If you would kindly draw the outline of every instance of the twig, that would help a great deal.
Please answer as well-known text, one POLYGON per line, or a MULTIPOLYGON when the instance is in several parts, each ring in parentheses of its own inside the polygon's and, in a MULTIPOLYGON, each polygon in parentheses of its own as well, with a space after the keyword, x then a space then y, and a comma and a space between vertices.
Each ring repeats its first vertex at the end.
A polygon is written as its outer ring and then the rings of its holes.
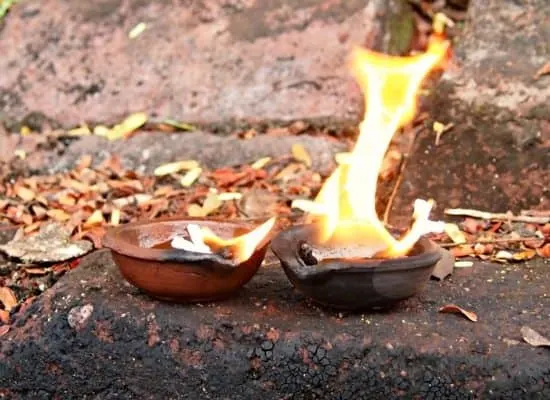
POLYGON ((542 239, 537 237, 522 237, 520 238, 508 238, 510 239, 503 238, 488 240, 479 240, 470 242, 448 243, 439 244, 440 247, 445 248, 451 248, 465 245, 486 244, 495 244, 511 242, 513 243, 518 242, 522 242, 527 240, 531 240, 542 239))
POLYGON ((389 215, 392 208, 393 202, 396 196, 401 183, 403 179, 404 170, 414 146, 415 142, 417 136, 424 127, 425 125, 421 124, 414 128, 413 127, 412 135, 412 139, 407 149, 407 153, 406 153, 401 161, 398 172, 398 176, 387 204, 384 213, 383 220, 385 225, 388 225, 389 215))
POLYGON ((525 215, 516 216, 510 213, 495 213, 487 212, 471 209, 458 209, 447 209, 443 212, 447 215, 456 216, 464 216, 487 220, 499 220, 504 221, 519 222, 539 224, 544 224, 550 222, 550 216, 546 217, 531 216, 525 215))

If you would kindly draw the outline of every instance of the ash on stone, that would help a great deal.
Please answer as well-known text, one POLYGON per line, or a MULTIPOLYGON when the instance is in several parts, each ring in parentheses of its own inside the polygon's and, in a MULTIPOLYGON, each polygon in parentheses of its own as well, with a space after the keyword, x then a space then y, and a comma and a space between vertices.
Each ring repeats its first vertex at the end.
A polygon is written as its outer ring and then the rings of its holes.
POLYGON ((13 240, 4 245, 0 245, 0 249, 10 257, 19 259, 26 263, 45 263, 60 262, 84 255, 92 250, 93 246, 91 242, 84 240, 75 241, 71 239, 71 232, 68 228, 56 223, 50 223, 42 226, 40 230, 37 234, 13 240))

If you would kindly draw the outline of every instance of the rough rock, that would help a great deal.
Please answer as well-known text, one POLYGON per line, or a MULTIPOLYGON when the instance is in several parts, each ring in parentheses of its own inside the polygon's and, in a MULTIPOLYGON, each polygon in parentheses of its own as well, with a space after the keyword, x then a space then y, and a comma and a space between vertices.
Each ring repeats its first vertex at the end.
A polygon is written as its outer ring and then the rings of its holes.
POLYGON ((219 303, 198 305, 173 305, 153 300, 125 282, 114 265, 108 250, 86 256, 79 268, 68 274, 24 311, 15 315, 15 324, 0 342, 0 393, 10 398, 130 398, 295 399, 429 398, 486 399, 548 398, 550 394, 549 349, 532 347, 521 340, 521 327, 525 325, 547 336, 550 304, 546 294, 550 279, 546 271, 549 266, 540 260, 510 266, 475 263, 473 268, 458 270, 448 281, 429 281, 426 291, 391 310, 359 314, 338 313, 316 307, 294 291, 277 265, 267 266, 235 297, 219 303), (437 313, 438 308, 451 302, 479 315, 479 322, 473 323, 460 315, 437 313), (70 319, 84 310, 87 318, 79 318, 78 330, 72 329, 70 319))
POLYGON ((155 117, 207 123, 226 121, 285 120, 309 119, 335 123, 357 119, 361 107, 360 94, 348 72, 346 60, 353 45, 380 46, 389 42, 384 30, 384 19, 389 18, 402 0, 383 1, 377 0, 293 1, 215 0, 165 2, 106 0, 93 2, 44 0, 39 3, 22 1, 13 6, 0 31, 0 113, 7 119, 20 121, 29 115, 40 116, 33 124, 57 122, 64 126, 76 126, 84 121, 101 122, 116 122, 131 112, 144 111, 155 117), (127 34, 139 23, 146 23, 145 31, 132 40, 127 34))
POLYGON ((414 198, 434 198, 438 204, 436 215, 440 216, 446 207, 476 208, 495 212, 518 211, 525 209, 550 209, 550 203, 550 84, 550 75, 534 78, 537 71, 549 61, 550 25, 550 3, 544 0, 526 2, 492 1, 472 2, 465 28, 455 47, 455 56, 458 67, 447 71, 429 102, 432 118, 418 138, 393 207, 394 220, 410 217, 414 198), (454 128, 443 135, 439 146, 435 146, 435 135, 431 130, 432 121, 455 124, 454 128))
POLYGON ((54 151, 44 157, 44 166, 50 167, 53 172, 73 167, 81 156, 85 154, 92 155, 96 164, 113 154, 119 156, 125 168, 151 174, 155 168, 164 163, 188 159, 195 159, 208 168, 217 168, 251 163, 263 157, 274 157, 291 156, 292 144, 302 144, 312 159, 312 167, 317 170, 326 173, 332 170, 335 164, 334 157, 335 152, 347 150, 343 144, 328 138, 304 135, 296 136, 280 136, 260 135, 247 140, 242 140, 231 137, 224 137, 204 132, 178 133, 156 133, 144 132, 133 136, 126 140, 110 141, 100 136, 88 136, 71 143, 60 158, 54 151))

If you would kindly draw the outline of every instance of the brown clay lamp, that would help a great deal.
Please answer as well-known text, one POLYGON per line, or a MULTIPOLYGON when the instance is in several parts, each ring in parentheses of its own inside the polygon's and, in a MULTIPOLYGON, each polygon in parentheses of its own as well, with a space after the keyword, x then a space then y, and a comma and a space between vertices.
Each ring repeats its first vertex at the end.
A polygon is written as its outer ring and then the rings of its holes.
POLYGON ((123 225, 109 231, 104 240, 104 245, 112 250, 113 257, 123 276, 132 284, 152 296, 164 300, 179 302, 196 302, 216 300, 228 297, 239 289, 252 278, 259 268, 265 256, 270 239, 270 234, 275 222, 274 217, 258 227, 244 222, 219 220, 202 218, 167 218, 169 219, 140 222, 123 225))
POLYGON ((436 245, 422 236, 427 233, 441 231, 444 224, 428 220, 432 204, 423 200, 415 201, 414 222, 406 234, 399 238, 394 237, 379 219, 375 209, 376 188, 378 176, 386 151, 395 132, 414 117, 416 106, 416 95, 423 80, 434 67, 446 58, 450 43, 441 35, 435 34, 431 39, 426 53, 409 57, 388 56, 362 49, 356 50, 352 61, 353 70, 365 95, 366 111, 355 148, 326 181, 314 202, 310 203, 308 224, 294 227, 280 233, 272 242, 272 249, 279 258, 288 277, 298 290, 319 303, 337 308, 352 309, 386 306, 416 294, 426 283, 439 257, 436 245))

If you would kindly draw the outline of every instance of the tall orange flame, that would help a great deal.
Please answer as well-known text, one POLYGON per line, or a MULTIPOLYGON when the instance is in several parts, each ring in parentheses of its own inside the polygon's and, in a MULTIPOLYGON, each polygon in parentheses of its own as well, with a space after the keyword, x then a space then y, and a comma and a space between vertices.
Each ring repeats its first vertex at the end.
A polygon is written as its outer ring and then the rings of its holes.
POLYGON ((375 208, 377 180, 385 154, 395 132, 401 127, 413 119, 416 111, 416 96, 421 84, 430 71, 444 60, 450 46, 449 42, 440 35, 433 35, 427 50, 424 54, 407 57, 398 57, 381 54, 363 49, 356 49, 353 54, 352 63, 353 71, 365 96, 366 110, 364 118, 360 125, 360 133, 354 149, 347 159, 341 163, 325 183, 315 201, 316 222, 320 224, 320 231, 318 240, 322 243, 328 242, 332 245, 357 244, 365 246, 365 256, 382 255, 388 257, 405 255, 414 245, 421 235, 441 228, 428 219, 432 203, 420 201, 415 202, 414 222, 407 234, 398 241, 387 230, 378 217, 375 208))

